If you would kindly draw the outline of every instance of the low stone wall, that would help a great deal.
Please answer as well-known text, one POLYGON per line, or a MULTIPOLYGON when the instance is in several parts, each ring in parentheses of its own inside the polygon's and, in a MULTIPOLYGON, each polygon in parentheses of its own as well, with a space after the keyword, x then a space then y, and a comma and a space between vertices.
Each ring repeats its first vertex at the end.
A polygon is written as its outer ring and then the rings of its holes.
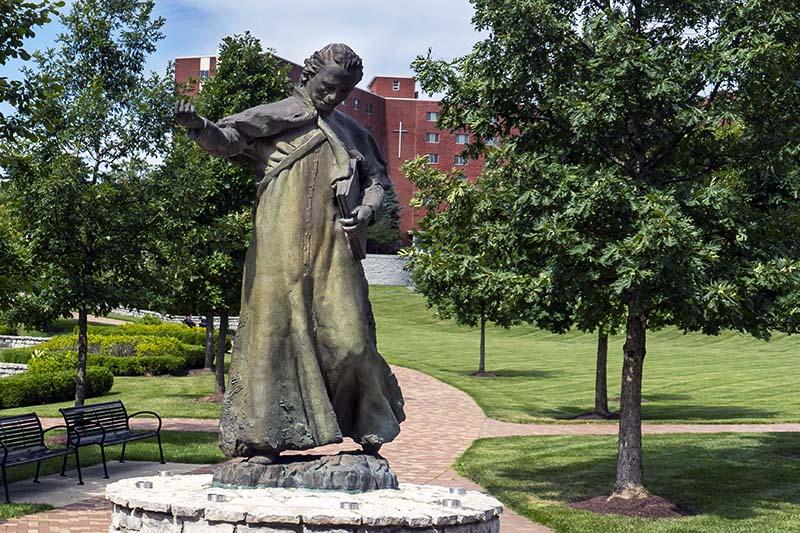
POLYGON ((0 378, 7 377, 23 373, 27 371, 27 365, 23 364, 12 363, 0 362, 0 378))
POLYGON ((20 336, 0 336, 0 349, 7 349, 26 348, 38 345, 50 339, 47 338, 20 336))
POLYGON ((292 489, 224 489, 211 487, 211 474, 125 479, 109 484, 106 489, 106 498, 113 503, 111 532, 240 533, 306 533, 310 532, 355 533, 498 533, 502 504, 490 496, 472 490, 453 495, 448 488, 425 485, 401 484, 399 490, 379 490, 357 493, 292 489), (219 501, 209 501, 209 494, 219 501))
POLYGON ((407 262, 407 259, 394 255, 385 255, 369 254, 362 262, 367 280, 370 285, 412 286, 409 273, 403 270, 407 262))

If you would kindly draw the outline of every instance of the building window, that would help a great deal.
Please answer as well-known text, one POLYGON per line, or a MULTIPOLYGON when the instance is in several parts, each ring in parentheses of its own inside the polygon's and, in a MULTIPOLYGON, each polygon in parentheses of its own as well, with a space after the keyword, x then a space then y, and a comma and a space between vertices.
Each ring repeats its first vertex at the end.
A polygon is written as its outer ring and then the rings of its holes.
POLYGON ((373 104, 369 103, 367 103, 366 106, 366 114, 368 115, 372 115, 373 113, 373 104))
POLYGON ((347 101, 346 99, 344 100, 339 104, 342 106, 346 107, 347 105, 347 101))
POLYGON ((356 98, 353 102, 353 109, 357 111, 360 110, 360 100, 356 98))
POLYGON ((454 164, 457 166, 466 166, 467 164, 467 158, 464 156, 460 155, 456 155, 454 159, 454 164))
POLYGON ((485 144, 488 146, 499 146, 495 137, 488 137, 487 139, 486 137, 485 144))
POLYGON ((438 133, 426 133, 426 142, 429 143, 437 143, 437 145, 440 141, 440 134, 438 133))
POLYGON ((465 145, 469 142, 468 141, 469 138, 467 134, 456 134, 455 137, 455 143, 458 145, 465 145))
POLYGON ((438 119, 438 112, 427 112, 426 115, 426 120, 429 122, 436 122, 438 119))
POLYGON ((396 92, 400 91, 400 81, 398 80, 394 80, 392 83, 392 90, 396 92))
POLYGON ((209 70, 200 70, 199 76, 201 80, 204 80, 209 78, 210 76, 209 70))
POLYGON ((428 154, 428 160, 430 164, 438 164, 439 162, 439 155, 437 154, 428 154))

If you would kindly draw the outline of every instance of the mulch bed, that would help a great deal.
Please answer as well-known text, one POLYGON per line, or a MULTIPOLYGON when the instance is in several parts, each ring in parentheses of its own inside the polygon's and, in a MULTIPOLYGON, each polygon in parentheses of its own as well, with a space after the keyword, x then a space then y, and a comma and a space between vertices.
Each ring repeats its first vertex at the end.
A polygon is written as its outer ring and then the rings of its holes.
POLYGON ((573 502, 568 504, 570 508, 585 510, 601 514, 613 514, 632 517, 651 518, 676 518, 694 515, 694 511, 658 496, 652 495, 644 498, 625 499, 625 498, 602 496, 579 502, 573 502))

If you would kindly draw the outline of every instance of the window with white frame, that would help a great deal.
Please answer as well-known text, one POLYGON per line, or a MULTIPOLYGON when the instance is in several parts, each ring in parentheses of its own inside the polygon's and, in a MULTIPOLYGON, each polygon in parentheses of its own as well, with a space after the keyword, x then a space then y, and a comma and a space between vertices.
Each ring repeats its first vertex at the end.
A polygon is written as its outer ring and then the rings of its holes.
POLYGON ((428 154, 428 162, 431 164, 438 164, 439 162, 439 155, 437 154, 428 154))
POLYGON ((488 137, 487 139, 486 137, 485 144, 488 146, 499 146, 495 137, 488 137))
POLYGON ((468 134, 464 134, 463 133, 459 134, 455 134, 455 144, 460 145, 465 145, 468 143, 469 139, 468 134))
POLYGON ((429 143, 437 143, 437 145, 440 141, 440 134, 438 133, 434 133, 428 132, 430 133, 426 133, 426 142, 429 143))
POLYGON ((396 92, 400 91, 400 81, 398 80, 394 80, 392 83, 392 90, 396 92))
POLYGON ((432 111, 426 113, 426 120, 429 122, 436 122, 438 119, 438 112, 432 112, 432 111))
POLYGON ((357 111, 360 110, 360 101, 357 97, 353 102, 353 109, 357 111))
POLYGON ((454 159, 454 164, 457 166, 466 166, 467 164, 467 159, 465 156, 461 155, 456 155, 454 159))

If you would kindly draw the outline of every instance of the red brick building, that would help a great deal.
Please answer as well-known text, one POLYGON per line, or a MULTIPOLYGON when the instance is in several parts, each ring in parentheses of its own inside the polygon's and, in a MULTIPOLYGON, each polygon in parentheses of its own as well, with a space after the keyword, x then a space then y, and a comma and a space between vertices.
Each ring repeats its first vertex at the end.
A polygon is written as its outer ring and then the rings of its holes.
MULTIPOLYGON (((482 161, 467 160, 460 155, 470 140, 469 134, 465 132, 452 133, 438 129, 436 125, 439 109, 439 101, 418 99, 415 77, 391 76, 377 76, 368 85, 368 91, 356 87, 338 109, 352 117, 372 133, 380 148, 387 163, 389 173, 402 208, 400 231, 405 243, 409 243, 408 231, 416 226, 419 213, 409 205, 415 187, 401 172, 400 167, 405 161, 427 154, 431 163, 447 171, 454 168, 463 172, 468 180, 476 179, 482 168, 482 161)), ((188 57, 176 59, 176 82, 181 83, 195 79, 194 91, 198 91, 202 79, 213 76, 216 70, 216 57, 188 57)), ((298 81, 303 67, 286 60, 292 67, 291 76, 293 80, 298 81)))

